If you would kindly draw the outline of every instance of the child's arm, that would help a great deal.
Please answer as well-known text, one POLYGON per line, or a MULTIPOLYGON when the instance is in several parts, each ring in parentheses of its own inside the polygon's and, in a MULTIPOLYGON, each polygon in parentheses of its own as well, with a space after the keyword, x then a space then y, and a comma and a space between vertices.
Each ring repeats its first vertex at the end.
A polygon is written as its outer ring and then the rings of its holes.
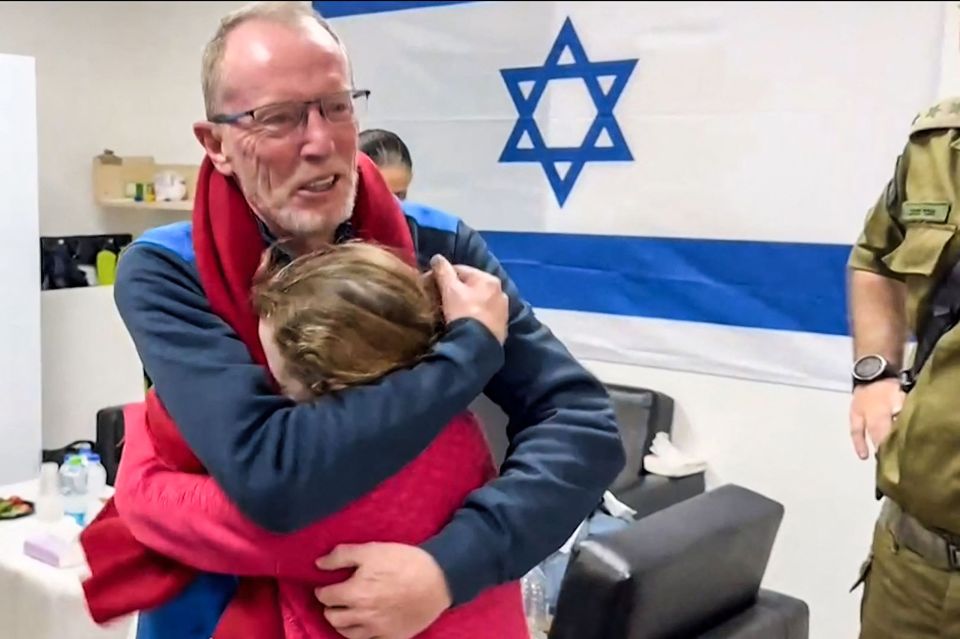
POLYGON ((126 425, 124 451, 116 483, 115 502, 120 515, 136 539, 151 549, 182 563, 203 571, 244 576, 274 576, 316 582, 323 580, 313 561, 331 549, 313 525, 293 534, 275 534, 258 527, 243 516, 211 477, 174 471, 161 461, 143 423, 126 425))

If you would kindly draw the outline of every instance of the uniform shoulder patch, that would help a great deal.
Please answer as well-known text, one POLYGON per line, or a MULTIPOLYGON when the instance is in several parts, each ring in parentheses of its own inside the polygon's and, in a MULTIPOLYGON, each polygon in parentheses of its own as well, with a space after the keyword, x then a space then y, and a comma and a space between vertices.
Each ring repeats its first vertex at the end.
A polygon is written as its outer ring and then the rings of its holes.
POLYGON ((912 135, 918 132, 939 129, 960 128, 960 97, 953 97, 937 103, 923 110, 917 114, 911 124, 910 134, 912 135))

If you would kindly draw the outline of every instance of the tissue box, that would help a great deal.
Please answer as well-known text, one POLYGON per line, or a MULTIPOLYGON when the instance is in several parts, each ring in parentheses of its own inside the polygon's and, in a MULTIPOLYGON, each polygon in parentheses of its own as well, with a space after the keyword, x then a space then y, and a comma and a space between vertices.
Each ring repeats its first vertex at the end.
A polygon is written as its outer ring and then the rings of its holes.
POLYGON ((23 551, 26 555, 43 563, 59 568, 64 568, 82 565, 83 561, 82 552, 76 540, 80 531, 80 527, 69 521, 65 522, 39 530, 27 537, 24 543, 23 551))

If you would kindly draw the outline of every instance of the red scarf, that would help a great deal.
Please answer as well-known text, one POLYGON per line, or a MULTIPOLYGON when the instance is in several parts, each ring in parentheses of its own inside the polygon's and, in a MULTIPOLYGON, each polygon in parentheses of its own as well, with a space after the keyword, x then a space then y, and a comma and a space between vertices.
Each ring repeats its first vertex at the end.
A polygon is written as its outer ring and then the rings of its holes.
MULTIPOLYGON (((254 361, 266 365, 258 334, 258 320, 251 306, 248 292, 265 246, 258 223, 236 183, 217 172, 206 158, 199 171, 193 217, 193 240, 199 277, 213 312, 225 320, 247 346, 254 361)), ((136 540, 123 523, 112 500, 79 536, 92 574, 83 584, 88 607, 97 624, 137 611, 150 609, 171 601, 198 576, 198 572, 151 551, 136 540)), ((413 243, 399 204, 386 186, 375 164, 363 154, 358 154, 358 192, 351 221, 359 238, 395 248, 414 262, 413 243)), ((283 635, 276 598, 276 581, 243 578, 217 629, 216 637, 256 636, 260 639, 282 639, 283 635)), ((127 416, 146 418, 153 439, 165 462, 180 471, 207 474, 185 443, 171 418, 153 389, 147 395, 145 404, 128 407, 127 416)))

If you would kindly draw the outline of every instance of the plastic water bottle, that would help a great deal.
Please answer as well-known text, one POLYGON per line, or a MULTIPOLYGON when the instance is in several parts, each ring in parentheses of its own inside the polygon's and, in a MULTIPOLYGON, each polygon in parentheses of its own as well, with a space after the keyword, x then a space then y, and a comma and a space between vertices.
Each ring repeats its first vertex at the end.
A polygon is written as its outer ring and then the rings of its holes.
POLYGON ((107 476, 105 467, 101 463, 99 454, 89 452, 86 456, 87 466, 87 484, 88 502, 85 517, 85 523, 88 524, 96 518, 103 506, 102 497, 106 487, 107 476))
POLYGON ((60 490, 65 514, 74 518, 78 524, 83 527, 88 503, 88 480, 87 469, 84 458, 79 455, 72 455, 66 458, 59 471, 60 482, 60 490))
POLYGON ((533 639, 546 639, 551 624, 547 599, 547 582, 546 575, 538 565, 525 575, 521 581, 524 610, 530 634, 533 639))

